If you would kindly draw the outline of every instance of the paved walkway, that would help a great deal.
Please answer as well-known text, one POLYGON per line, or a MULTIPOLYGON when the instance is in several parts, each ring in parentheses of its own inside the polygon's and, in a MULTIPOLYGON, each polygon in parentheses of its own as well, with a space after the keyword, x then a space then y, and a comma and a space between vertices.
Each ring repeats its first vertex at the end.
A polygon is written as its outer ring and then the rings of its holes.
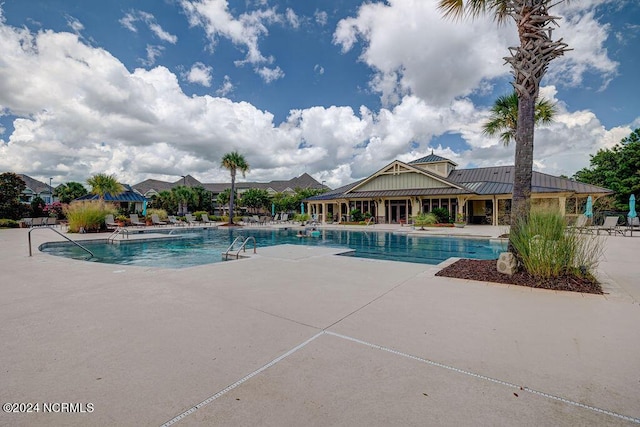
MULTIPOLYGON (((390 425, 567 425, 640 425, 640 284, 637 264, 640 251, 640 237, 606 237, 606 251, 599 273, 607 285, 607 296, 584 295, 435 277, 436 266, 332 256, 334 249, 285 246, 260 249, 258 257, 179 270, 111 265, 64 259, 34 251, 34 257, 28 257, 27 230, 0 230, 0 402, 39 402, 39 413, 0 413, 0 425, 22 426, 93 425, 155 426, 168 425, 347 425, 351 426, 390 425), (86 413, 63 413, 65 406, 48 405, 46 414, 43 403, 74 403, 86 413)), ((445 232, 496 237, 505 230, 489 227, 468 227, 445 232)), ((34 245, 58 239, 46 229, 33 232, 34 245)))

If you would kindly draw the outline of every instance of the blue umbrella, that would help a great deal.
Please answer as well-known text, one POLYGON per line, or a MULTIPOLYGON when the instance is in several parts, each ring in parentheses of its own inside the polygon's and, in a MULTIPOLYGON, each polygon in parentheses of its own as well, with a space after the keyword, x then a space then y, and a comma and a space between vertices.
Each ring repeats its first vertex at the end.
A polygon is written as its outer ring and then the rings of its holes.
POLYGON ((304 214, 304 204, 305 203, 301 202, 301 214, 304 214))
POLYGON ((272 203, 271 212, 273 217, 274 215, 275 217, 275 205, 276 204, 272 203))
POLYGON ((633 218, 637 217, 636 207, 635 204, 636 204, 635 195, 632 194, 630 197, 629 202, 629 210, 630 208, 628 215, 629 218, 633 218))
POLYGON ((590 196, 588 196, 584 215, 590 218, 593 216, 593 206, 592 197, 590 196))
POLYGON ((148 201, 144 200, 142 206, 143 206, 142 211, 142 216, 146 216, 147 212, 147 202, 148 201))

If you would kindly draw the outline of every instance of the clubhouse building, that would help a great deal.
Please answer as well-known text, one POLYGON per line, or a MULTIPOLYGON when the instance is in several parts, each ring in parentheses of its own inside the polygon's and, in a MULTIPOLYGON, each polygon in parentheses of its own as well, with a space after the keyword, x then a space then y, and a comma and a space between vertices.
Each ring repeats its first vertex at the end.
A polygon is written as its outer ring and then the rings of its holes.
MULTIPOLYGON (((316 215, 321 222, 342 222, 348 220, 350 211, 357 208, 364 214, 368 212, 380 223, 403 223, 423 212, 430 212, 435 208, 446 208, 453 219, 462 214, 468 224, 508 225, 510 217, 514 170, 514 166, 506 166, 466 169, 456 169, 457 164, 433 153, 427 156, 407 163, 396 160, 368 177, 324 194, 305 199, 310 213, 316 215)), ((589 195, 593 200, 614 193, 608 189, 534 171, 532 183, 532 209, 555 210, 566 216, 577 216, 583 212, 589 195)))

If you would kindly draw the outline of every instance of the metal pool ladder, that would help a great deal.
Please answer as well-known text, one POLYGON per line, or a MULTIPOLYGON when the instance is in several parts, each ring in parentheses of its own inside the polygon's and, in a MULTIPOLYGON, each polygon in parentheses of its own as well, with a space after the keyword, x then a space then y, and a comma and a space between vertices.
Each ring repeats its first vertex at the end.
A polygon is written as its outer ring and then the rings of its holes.
MULTIPOLYGON (((91 257, 94 257, 94 254, 88 249, 56 230, 50 227, 41 227, 37 229, 49 229, 54 232, 58 234, 67 240, 71 242, 85 251, 89 253, 91 257)), ((35 230, 35 228, 33 228, 29 230, 28 235, 29 255, 31 258, 32 254, 31 235, 31 232, 35 230)))
POLYGON ((118 235, 121 235, 124 239, 126 235, 127 240, 129 236, 129 230, 126 229, 121 227, 117 227, 107 238, 108 243, 113 243, 118 235))
POLYGON ((230 246, 226 250, 222 255, 223 260, 228 260, 230 256, 233 256, 232 252, 236 243, 242 242, 241 243, 240 247, 236 250, 235 255, 235 259, 239 259, 239 254, 241 251, 246 252, 246 246, 249 241, 253 241, 253 253, 256 254, 256 241, 255 237, 251 236, 245 238, 242 236, 237 236, 234 240, 230 246))

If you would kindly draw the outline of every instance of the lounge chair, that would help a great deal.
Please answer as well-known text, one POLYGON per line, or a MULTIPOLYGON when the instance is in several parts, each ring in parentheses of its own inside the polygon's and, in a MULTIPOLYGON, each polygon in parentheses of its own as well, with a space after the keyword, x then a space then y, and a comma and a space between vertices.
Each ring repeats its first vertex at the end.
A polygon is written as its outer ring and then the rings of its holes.
POLYGON ((575 223, 567 228, 567 230, 574 231, 581 233, 591 233, 593 230, 587 226, 588 221, 589 219, 590 218, 583 214, 580 214, 576 219, 575 223))
POLYGON ((208 218, 208 214, 204 213, 201 216, 203 225, 204 224, 213 224, 215 223, 208 218))
POLYGON ((108 230, 113 229, 115 229, 119 227, 118 223, 116 223, 113 215, 111 214, 109 214, 105 216, 105 223, 106 227, 108 230))
POLYGON ((156 214, 152 214, 151 216, 152 224, 162 226, 162 225, 166 225, 169 223, 160 220, 158 215, 156 214))
POLYGON ((614 235, 618 233, 624 236, 625 234, 623 230, 618 226, 618 216, 609 216, 605 218, 603 225, 596 227, 597 235, 601 231, 606 231, 610 235, 614 235))
POLYGON ((141 222, 139 219, 137 214, 130 214, 130 221, 133 226, 146 226, 146 222, 141 222))
POLYGON ((198 225, 198 221, 192 216, 194 215, 189 214, 185 214, 185 218, 188 224, 191 225, 198 225))
POLYGON ((176 216, 170 215, 169 217, 168 215, 168 220, 171 225, 178 226, 182 226, 186 225, 184 221, 177 219, 176 216))

